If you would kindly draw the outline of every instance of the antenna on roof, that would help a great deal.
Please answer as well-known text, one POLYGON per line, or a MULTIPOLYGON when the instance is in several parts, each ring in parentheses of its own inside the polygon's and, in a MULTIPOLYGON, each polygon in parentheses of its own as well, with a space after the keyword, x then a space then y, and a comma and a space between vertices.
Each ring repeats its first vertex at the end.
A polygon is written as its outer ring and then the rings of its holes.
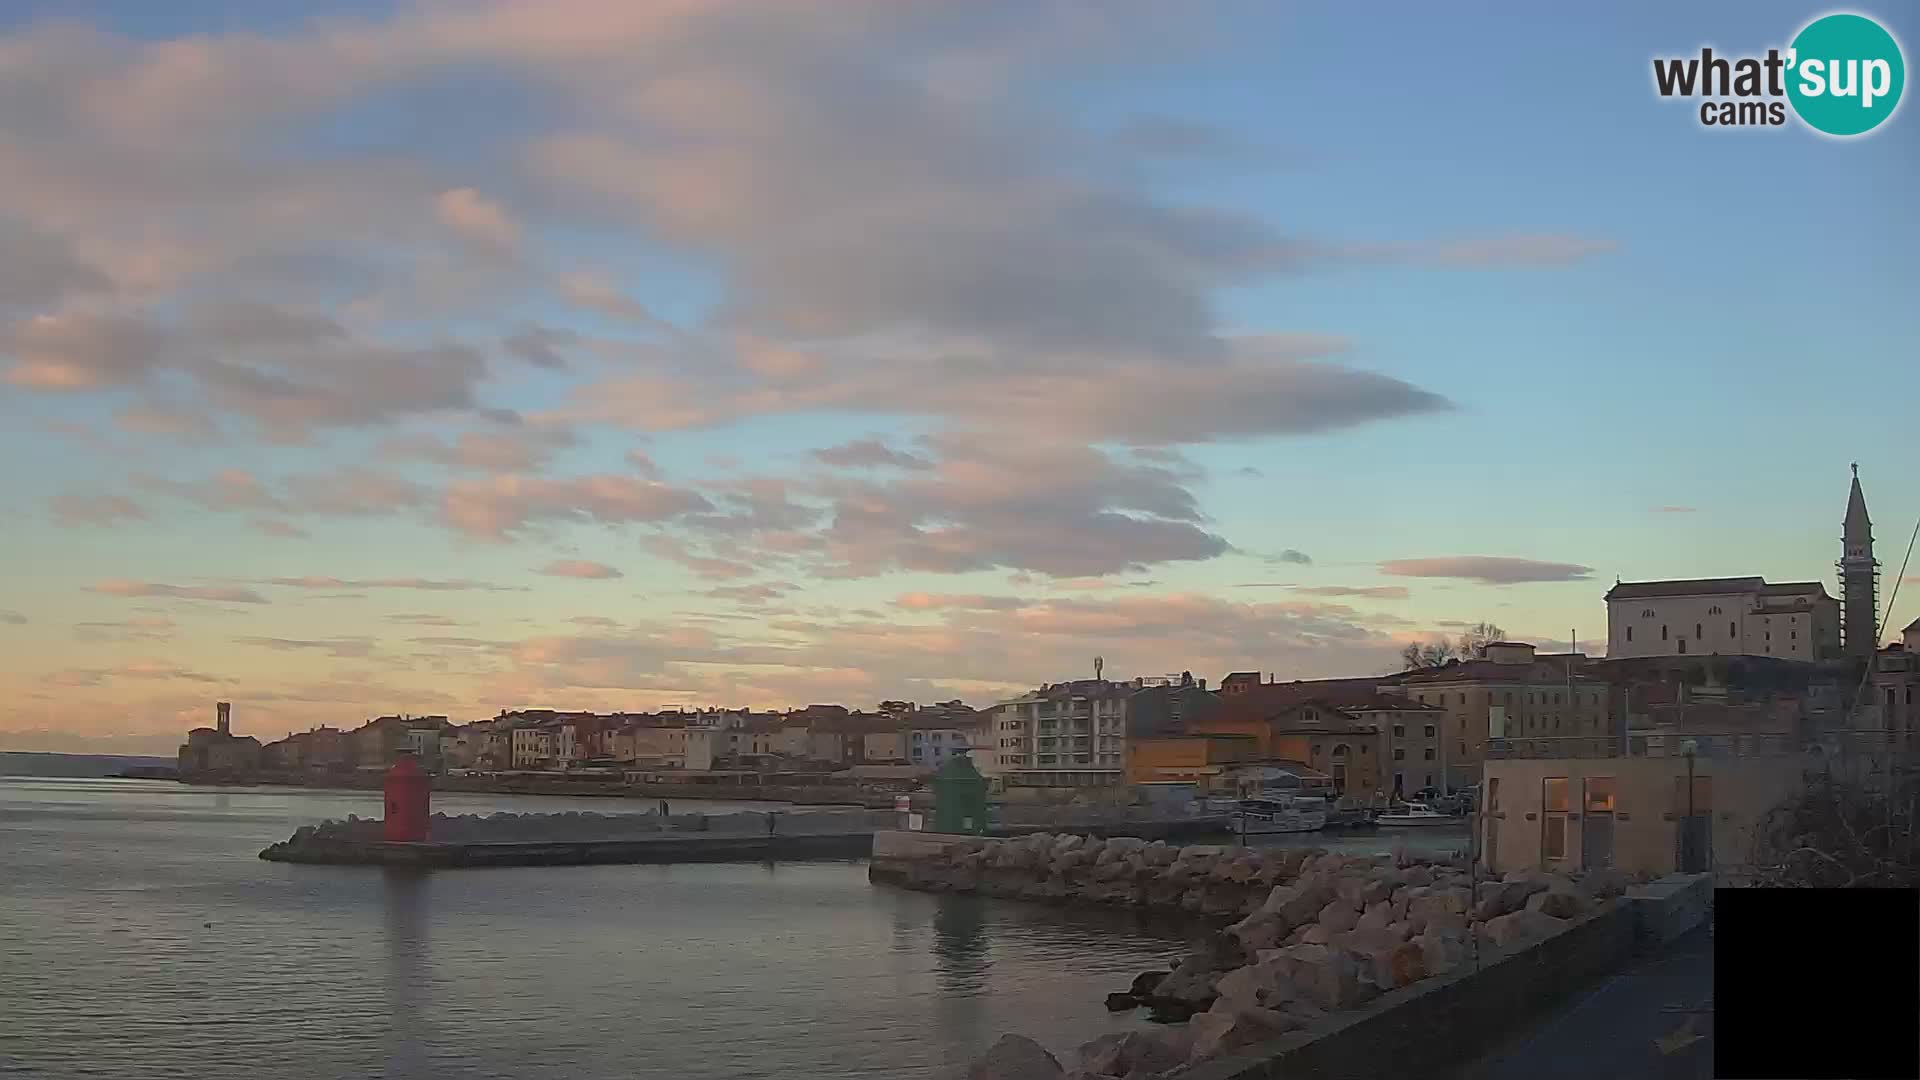
POLYGON ((1103 657, 1097 655, 1094 659, 1094 667, 1095 681, 1101 680, 1104 666, 1104 661, 1103 657))

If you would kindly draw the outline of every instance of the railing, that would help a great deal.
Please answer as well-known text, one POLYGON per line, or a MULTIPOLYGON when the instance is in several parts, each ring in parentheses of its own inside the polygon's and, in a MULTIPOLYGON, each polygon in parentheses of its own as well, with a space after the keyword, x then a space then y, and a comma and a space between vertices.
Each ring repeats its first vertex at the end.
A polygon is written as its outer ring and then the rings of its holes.
POLYGON ((1898 753, 1911 749, 1903 739, 1881 731, 1848 730, 1799 734, 1760 732, 1716 733, 1628 732, 1624 740, 1618 735, 1489 739, 1486 757, 1492 759, 1604 758, 1609 757, 1682 758, 1690 753, 1698 759, 1861 754, 1877 754, 1891 749, 1898 753))

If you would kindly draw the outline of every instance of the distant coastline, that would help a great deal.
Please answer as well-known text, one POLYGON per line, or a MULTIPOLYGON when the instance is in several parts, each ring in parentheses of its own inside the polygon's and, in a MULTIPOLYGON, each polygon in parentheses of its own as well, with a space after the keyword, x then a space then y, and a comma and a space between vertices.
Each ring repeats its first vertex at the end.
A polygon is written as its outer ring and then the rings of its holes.
MULTIPOLYGON (((753 802, 775 802, 819 806, 860 806, 872 809, 891 809, 896 796, 850 787, 822 785, 772 785, 729 783, 622 783, 587 780, 473 777, 437 775, 431 778, 434 792, 587 797, 618 799, 698 799, 753 802)), ((177 776, 187 785, 221 787, 246 786, 280 786, 378 791, 384 781, 381 773, 330 773, 307 775, 267 773, 177 776)))
POLYGON ((137 778, 170 779, 177 775, 176 762, 170 757, 138 755, 84 754, 26 751, 0 751, 0 775, 33 777, 102 778, 132 775, 137 778))

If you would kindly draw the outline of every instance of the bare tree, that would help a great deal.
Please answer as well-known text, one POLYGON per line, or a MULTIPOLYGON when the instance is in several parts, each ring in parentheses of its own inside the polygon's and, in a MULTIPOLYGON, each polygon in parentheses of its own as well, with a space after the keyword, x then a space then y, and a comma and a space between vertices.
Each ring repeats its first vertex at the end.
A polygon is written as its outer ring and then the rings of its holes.
POLYGON ((1753 884, 1770 887, 1853 887, 1910 888, 1920 884, 1920 847, 1916 846, 1915 813, 1920 804, 1920 783, 1911 776, 1901 776, 1890 790, 1877 790, 1860 782, 1828 774, 1813 774, 1805 788, 1775 807, 1755 828, 1752 858, 1753 884))
POLYGON ((1460 636, 1456 650, 1462 659, 1483 659, 1488 645, 1505 640, 1505 630, 1488 621, 1481 621, 1465 630, 1460 636))
POLYGON ((1411 642, 1402 649, 1400 656, 1404 670, 1416 670, 1439 667, 1460 656, 1454 644, 1444 639, 1436 639, 1427 643, 1411 642))

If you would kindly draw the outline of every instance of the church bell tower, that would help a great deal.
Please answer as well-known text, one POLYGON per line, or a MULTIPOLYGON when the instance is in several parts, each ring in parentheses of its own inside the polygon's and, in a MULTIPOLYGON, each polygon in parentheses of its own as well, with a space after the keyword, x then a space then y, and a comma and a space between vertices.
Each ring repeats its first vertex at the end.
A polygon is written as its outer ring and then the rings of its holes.
POLYGON ((1837 564, 1842 600, 1842 650, 1848 657, 1871 659, 1878 645, 1877 601, 1879 565, 1874 556, 1871 524, 1858 476, 1858 463, 1852 465, 1853 477, 1843 527, 1843 554, 1837 564))

